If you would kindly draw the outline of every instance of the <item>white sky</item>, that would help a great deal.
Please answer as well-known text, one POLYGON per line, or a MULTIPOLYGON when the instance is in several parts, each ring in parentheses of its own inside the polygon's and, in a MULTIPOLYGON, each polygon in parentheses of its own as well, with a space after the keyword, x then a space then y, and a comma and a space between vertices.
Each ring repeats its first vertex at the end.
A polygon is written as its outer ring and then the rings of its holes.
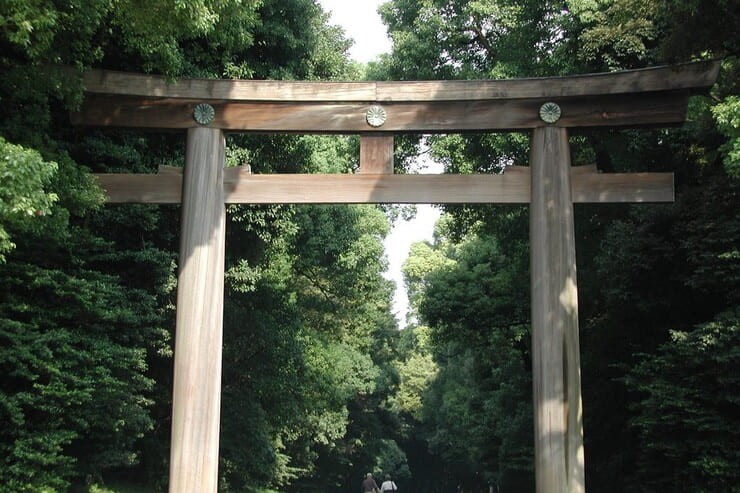
POLYGON ((318 2, 324 10, 331 13, 330 23, 343 26, 347 37, 352 39, 356 42, 350 50, 350 56, 357 61, 365 63, 374 59, 381 53, 391 52, 391 43, 387 35, 386 29, 377 12, 378 6, 388 0, 319 0, 318 2))
MULTIPOLYGON (((357 61, 365 63, 375 59, 382 53, 391 52, 391 42, 387 36, 386 29, 377 12, 378 7, 387 0, 318 0, 324 10, 331 13, 330 23, 342 26, 347 37, 356 41, 350 52, 350 56, 357 61)), ((432 241, 433 227, 439 216, 440 210, 429 205, 418 205, 416 217, 410 222, 398 221, 384 242, 385 250, 389 260, 389 268, 384 277, 396 282, 396 293, 394 297, 393 310, 401 328, 405 328, 408 308, 408 300, 404 286, 401 268, 407 257, 412 243, 425 240, 432 241)), ((421 161, 418 166, 419 173, 442 173, 441 165, 421 161)))
MULTIPOLYGON (((420 241, 432 241, 434 226, 440 215, 439 208, 426 204, 419 204, 417 208, 417 215, 410 221, 397 221, 384 242, 385 251, 389 261, 388 271, 384 274, 386 278, 394 281, 396 285, 396 290, 393 302, 393 311, 399 323, 399 328, 405 328, 407 323, 408 299, 404 284, 401 268, 408 256, 411 244, 420 241)), ((420 159, 418 172, 422 174, 428 173, 435 174, 442 172, 442 164, 420 159)))

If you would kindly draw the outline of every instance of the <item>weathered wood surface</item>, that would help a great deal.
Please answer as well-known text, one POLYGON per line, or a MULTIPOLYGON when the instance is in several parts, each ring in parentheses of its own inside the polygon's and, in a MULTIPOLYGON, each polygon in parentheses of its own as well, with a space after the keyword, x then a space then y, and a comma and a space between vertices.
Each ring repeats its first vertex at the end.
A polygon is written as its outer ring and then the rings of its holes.
MULTIPOLYGON (((324 204, 329 203, 530 203, 530 172, 528 167, 511 167, 502 175, 479 174, 471 175, 400 175, 384 174, 370 175, 320 174, 250 174, 247 168, 226 168, 224 182, 225 203, 249 203, 253 204, 282 203, 324 204)), ((578 203, 598 202, 672 202, 674 197, 672 173, 644 173, 610 174, 596 173, 594 167, 574 167, 571 172, 573 176, 572 201, 578 203)), ((159 174, 95 174, 110 203, 180 203, 182 178, 176 171, 170 170, 159 174)))
MULTIPOLYGON (((266 133, 294 132, 299 133, 336 133, 439 132, 507 130, 536 128, 543 125, 539 115, 539 109, 545 99, 533 99, 384 103, 388 119, 381 127, 373 128, 365 121, 365 114, 370 105, 362 103, 279 103, 210 101, 216 112, 212 127, 232 131, 266 133)), ((670 92, 562 99, 554 99, 562 108, 562 117, 555 125, 561 127, 634 126, 676 124, 684 121, 689 95, 688 89, 670 92)), ((89 95, 80 110, 69 115, 73 124, 84 125, 167 129, 183 129, 198 126, 193 117, 193 109, 201 100, 147 99, 128 97, 89 95)))
POLYGON ((519 174, 497 175, 408 175, 370 174, 364 175, 254 175, 237 183, 227 185, 226 200, 231 203, 292 203, 299 204, 322 203, 526 203, 529 198, 529 182, 519 174))
POLYGON ((216 493, 218 476, 223 310, 224 261, 225 243, 225 209, 223 197, 224 136, 219 129, 198 128, 188 131, 183 196, 175 339, 172 427, 169 493, 216 493))
MULTIPOLYGON (((572 173, 572 203, 612 203, 671 202, 675 201, 674 186, 674 173, 572 173)), ((579 168, 571 168, 575 171, 579 168)))
POLYGON ((531 290, 533 383, 535 424, 535 473, 537 493, 581 493, 585 491, 583 438, 581 403, 580 362, 578 336, 578 312, 573 208, 571 197, 570 154, 566 129, 548 127, 534 130, 530 163, 532 170, 532 198, 530 208, 531 290))
POLYGON ((454 101, 531 98, 559 98, 686 89, 698 90, 712 86, 719 70, 719 62, 701 62, 610 73, 590 74, 562 77, 497 80, 375 82, 321 82, 187 79, 174 82, 160 76, 96 70, 85 73, 82 79, 86 92, 91 93, 205 100, 258 101, 331 102, 454 101))
POLYGON ((394 139, 393 135, 362 134, 360 138, 360 164, 359 173, 364 174, 392 174, 394 169, 394 139))

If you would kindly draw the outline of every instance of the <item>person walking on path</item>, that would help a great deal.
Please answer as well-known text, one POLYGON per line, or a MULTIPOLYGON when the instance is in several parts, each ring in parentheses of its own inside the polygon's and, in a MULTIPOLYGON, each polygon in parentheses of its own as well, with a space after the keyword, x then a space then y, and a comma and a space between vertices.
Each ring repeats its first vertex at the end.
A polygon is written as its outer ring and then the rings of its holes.
POLYGON ((381 493, 390 492, 396 492, 397 488, 396 484, 392 480, 390 475, 386 475, 385 480, 382 484, 380 489, 381 493))
POLYGON ((362 483, 362 493, 377 493, 379 490, 377 484, 373 478, 372 473, 367 473, 366 477, 362 483))

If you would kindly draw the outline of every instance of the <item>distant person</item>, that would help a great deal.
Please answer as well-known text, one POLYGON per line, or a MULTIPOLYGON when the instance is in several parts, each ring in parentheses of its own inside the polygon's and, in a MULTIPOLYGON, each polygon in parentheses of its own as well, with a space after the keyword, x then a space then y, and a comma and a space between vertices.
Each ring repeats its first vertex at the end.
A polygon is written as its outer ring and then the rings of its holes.
POLYGON ((392 479, 390 475, 386 475, 385 480, 382 484, 380 488, 381 493, 388 492, 396 492, 397 490, 397 485, 392 480, 392 479))
POLYGON ((377 493, 379 490, 377 484, 373 478, 372 473, 367 473, 366 477, 362 483, 362 493, 377 493))

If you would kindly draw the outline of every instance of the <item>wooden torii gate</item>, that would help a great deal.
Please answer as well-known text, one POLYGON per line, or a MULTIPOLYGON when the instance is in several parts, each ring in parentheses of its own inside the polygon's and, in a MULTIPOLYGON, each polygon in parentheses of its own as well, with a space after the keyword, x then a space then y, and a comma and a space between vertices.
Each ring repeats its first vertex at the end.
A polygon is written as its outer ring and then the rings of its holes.
POLYGON ((552 78, 505 80, 347 83, 223 80, 183 80, 173 84, 157 76, 99 71, 84 74, 86 98, 81 110, 71 115, 74 124, 187 130, 185 169, 161 168, 158 174, 97 175, 110 203, 182 203, 180 259, 178 282, 169 492, 174 493, 213 493, 217 492, 226 203, 518 203, 530 205, 532 340, 536 488, 538 493, 585 492, 573 202, 657 202, 673 200, 673 174, 665 173, 600 174, 594 166, 571 167, 567 129, 581 127, 624 127, 683 123, 690 94, 711 87, 720 69, 716 61, 614 73, 552 78), (510 167, 502 175, 393 175, 393 134, 506 131, 532 129, 530 167, 510 167), (360 134, 360 168, 358 174, 251 174, 249 168, 224 168, 224 131, 267 133, 329 133, 360 134))

